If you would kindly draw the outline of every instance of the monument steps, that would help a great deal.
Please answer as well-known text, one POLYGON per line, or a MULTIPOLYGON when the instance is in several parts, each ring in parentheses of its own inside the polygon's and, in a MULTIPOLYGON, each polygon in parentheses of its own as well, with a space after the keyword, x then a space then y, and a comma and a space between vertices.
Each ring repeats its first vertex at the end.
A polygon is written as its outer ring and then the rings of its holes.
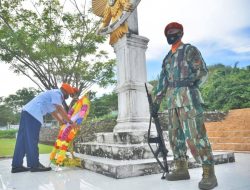
POLYGON ((212 146, 213 150, 228 151, 249 151, 250 153, 250 143, 228 143, 222 142, 224 143, 213 143, 212 146))
MULTIPOLYGON (((114 132, 104 133, 97 133, 95 134, 97 143, 114 144, 138 144, 145 143, 149 142, 147 140, 148 136, 147 132, 143 131, 137 131, 133 132, 120 132, 112 133, 114 132)), ((164 134, 167 135, 167 133, 164 134)))
POLYGON ((225 151, 250 152, 250 108, 245 108, 247 109, 242 109, 230 110, 228 114, 225 119, 219 122, 209 122, 205 123, 206 129, 207 129, 207 133, 211 143, 213 150, 218 151, 225 151))
MULTIPOLYGON (((139 143, 139 141, 147 141, 147 132, 145 131, 143 132, 131 132, 119 134, 120 133, 102 133, 96 134, 96 141, 92 142, 77 143, 75 146, 76 156, 82 159, 82 164, 86 169, 111 177, 119 179, 124 178, 146 175, 161 173, 162 170, 151 152, 147 143, 139 143), (126 143, 129 139, 130 143, 126 143)), ((215 159, 215 163, 218 164, 226 163, 234 161, 234 153, 225 153, 221 152, 219 153, 215 153, 214 157, 215 159)), ((170 170, 173 166, 173 162, 172 153, 169 146, 168 142, 165 143, 169 151, 168 158, 167 158, 170 170)), ((194 160, 190 154, 189 156, 189 169, 202 166, 194 160)), ((167 132, 164 132, 164 139, 167 140, 167 132)), ((157 148, 154 145, 153 148, 157 148)), ((160 156, 160 160, 162 159, 160 156)))
POLYGON ((88 142, 84 143, 79 143, 75 145, 77 152, 88 155, 96 156, 118 160, 128 160, 145 159, 154 158, 154 157, 147 143, 133 144, 113 144, 105 143, 91 142, 88 142))
POLYGON ((237 122, 238 125, 237 126, 233 123, 229 122, 212 122, 214 123, 209 123, 209 126, 206 122, 206 127, 207 131, 222 131, 229 130, 227 131, 231 130, 233 131, 237 130, 236 131, 240 130, 241 131, 245 131, 249 130, 249 128, 244 122, 243 125, 237 122))
MULTIPOLYGON (((87 169, 94 172, 118 179, 140 176, 161 173, 163 172, 159 165, 154 158, 150 159, 125 160, 118 160, 93 156, 82 154, 77 153, 74 155, 82 160, 82 165, 87 169)), ((215 164, 221 164, 233 162, 235 161, 234 153, 225 153, 222 152, 218 153, 214 153, 215 164)), ((202 166, 198 163, 190 156, 188 162, 188 166, 190 169, 200 167, 202 166)), ((173 168, 173 157, 169 156, 167 160, 170 172, 173 168)), ((161 162, 163 160, 160 158, 161 162)))
POLYGON ((210 142, 213 143, 250 143, 250 138, 248 137, 209 137, 210 142))
POLYGON ((230 130, 226 131, 228 130, 222 130, 220 131, 207 131, 208 136, 211 137, 231 137, 229 138, 237 137, 241 138, 246 137, 250 138, 250 130, 241 131, 237 130, 232 131, 230 130))

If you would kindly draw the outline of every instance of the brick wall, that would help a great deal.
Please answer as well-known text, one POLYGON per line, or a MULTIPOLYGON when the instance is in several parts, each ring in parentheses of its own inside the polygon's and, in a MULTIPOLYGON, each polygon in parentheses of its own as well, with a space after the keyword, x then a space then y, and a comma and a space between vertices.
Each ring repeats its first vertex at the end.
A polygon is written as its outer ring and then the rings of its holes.
POLYGON ((244 151, 250 152, 250 108, 245 108, 247 109, 240 109, 230 110, 228 114, 225 119, 225 120, 214 122, 210 122, 205 124, 207 130, 208 136, 212 145, 213 150, 222 151, 233 151, 246 152, 244 151))

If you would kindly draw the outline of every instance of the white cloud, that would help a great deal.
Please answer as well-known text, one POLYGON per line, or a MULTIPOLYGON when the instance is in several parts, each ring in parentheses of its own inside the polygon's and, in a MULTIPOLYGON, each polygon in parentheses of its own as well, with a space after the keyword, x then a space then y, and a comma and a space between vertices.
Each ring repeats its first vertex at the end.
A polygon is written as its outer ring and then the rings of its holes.
POLYGON ((101 88, 97 85, 96 84, 92 86, 91 90, 96 92, 96 96, 99 97, 103 95, 104 94, 108 94, 112 92, 114 90, 115 86, 113 85, 109 86, 105 88, 101 88))
POLYGON ((250 44, 249 46, 250 41, 248 44, 246 44, 241 47, 234 48, 234 51, 237 52, 242 52, 240 53, 245 52, 250 52, 250 44))
POLYGON ((1 86, 0 97, 3 96, 5 97, 11 94, 15 94, 17 90, 24 88, 33 87, 37 88, 37 86, 33 83, 26 77, 21 75, 17 75, 10 71, 8 65, 1 63, 0 66, 0 76, 1 86))
POLYGON ((142 1, 138 8, 139 20, 139 29, 140 35, 146 36, 150 39, 149 46, 147 53, 147 59, 156 59, 165 52, 167 52, 169 48, 166 41, 163 31, 165 27, 169 22, 176 21, 182 23, 184 27, 184 33, 183 41, 187 43, 197 44, 203 41, 217 42, 217 48, 225 48, 225 46, 233 50, 246 50, 249 48, 244 48, 250 41, 250 39, 246 40, 245 38, 235 36, 235 31, 250 26, 249 12, 250 2, 246 0, 237 0, 239 1, 231 0, 191 0, 187 1, 183 0, 167 1, 163 0, 153 4, 152 1, 142 1))

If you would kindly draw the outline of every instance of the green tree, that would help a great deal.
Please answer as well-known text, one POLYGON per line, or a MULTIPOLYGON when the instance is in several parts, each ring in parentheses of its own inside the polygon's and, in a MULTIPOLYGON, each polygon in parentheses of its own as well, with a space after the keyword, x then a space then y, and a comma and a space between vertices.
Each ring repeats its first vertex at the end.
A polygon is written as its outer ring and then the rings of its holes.
POLYGON ((37 95, 39 91, 33 88, 24 88, 17 91, 16 94, 12 94, 5 98, 4 101, 5 104, 12 109, 14 113, 16 113, 20 112, 21 108, 37 95))
POLYGON ((2 0, 0 12, 0 59, 11 66, 12 70, 16 73, 25 75, 37 85, 40 90, 58 88, 58 84, 62 82, 67 82, 79 88, 80 92, 85 91, 94 83, 104 86, 115 81, 113 79, 114 74, 113 70, 114 60, 110 59, 105 51, 99 49, 98 46, 106 41, 104 37, 96 35, 96 31, 99 25, 99 21, 91 14, 90 10, 86 10, 84 5, 82 9, 75 1, 43 0, 36 0, 32 1, 24 0, 2 0))
POLYGON ((234 68, 227 66, 220 65, 216 65, 209 67, 209 71, 210 71, 208 80, 202 88, 201 92, 206 104, 205 106, 207 110, 221 110, 226 111, 230 109, 249 108, 250 106, 250 70, 245 68, 237 68, 236 63, 234 68))
POLYGON ((5 98, 1 97, 0 98, 0 126, 6 126, 8 124, 13 123, 17 123, 19 115, 14 113, 12 109, 10 107, 5 104, 4 103, 3 99, 5 98))
POLYGON ((104 95, 98 98, 94 98, 91 103, 91 106, 90 113, 89 117, 93 118, 94 117, 101 117, 105 115, 109 114, 118 110, 118 98, 117 93, 114 92, 109 94, 104 94, 104 95))

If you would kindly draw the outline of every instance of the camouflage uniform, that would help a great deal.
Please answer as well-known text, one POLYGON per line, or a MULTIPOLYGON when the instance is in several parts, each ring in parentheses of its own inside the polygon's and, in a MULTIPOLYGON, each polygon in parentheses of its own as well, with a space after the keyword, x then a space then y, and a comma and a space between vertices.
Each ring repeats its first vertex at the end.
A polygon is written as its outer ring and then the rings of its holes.
POLYGON ((198 88, 205 82, 208 72, 206 65, 198 49, 190 44, 181 44, 175 53, 169 52, 163 61, 162 69, 155 94, 156 98, 155 102, 159 104, 164 96, 167 102, 167 107, 169 114, 169 137, 170 143, 174 156, 174 160, 185 160, 187 149, 185 141, 187 142, 193 156, 196 160, 204 165, 209 165, 213 164, 213 157, 211 147, 206 132, 203 119, 203 110, 201 105, 203 101, 198 88))

